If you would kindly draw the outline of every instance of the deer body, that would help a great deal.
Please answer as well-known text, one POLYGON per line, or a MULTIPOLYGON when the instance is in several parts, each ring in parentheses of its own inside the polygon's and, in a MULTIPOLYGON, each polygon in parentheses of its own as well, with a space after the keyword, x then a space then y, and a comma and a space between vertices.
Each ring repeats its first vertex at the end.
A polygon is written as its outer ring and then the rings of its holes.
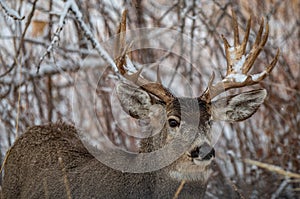
MULTIPOLYGON (((59 123, 40 126, 36 126, 31 128, 18 139, 11 150, 5 166, 5 175, 3 187, 3 198, 68 198, 69 195, 72 198, 171 198, 173 197, 180 182, 171 178, 168 174, 168 168, 157 171, 142 174, 132 173, 125 173, 113 169, 103 164, 88 152, 80 140, 74 127, 63 123, 59 123)), ((183 198, 201 198, 205 192, 206 185, 198 182, 187 183, 180 195, 183 198)))

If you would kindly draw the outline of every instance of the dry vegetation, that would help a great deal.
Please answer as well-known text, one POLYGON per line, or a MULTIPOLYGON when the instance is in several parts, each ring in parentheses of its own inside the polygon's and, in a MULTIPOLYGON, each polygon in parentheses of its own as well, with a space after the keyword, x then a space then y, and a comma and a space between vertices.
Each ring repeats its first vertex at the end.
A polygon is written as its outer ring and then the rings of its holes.
MULTIPOLYGON (((128 9, 127 25, 129 30, 146 27, 170 28, 189 37, 190 43, 180 43, 179 52, 189 52, 187 59, 194 63, 193 66, 181 57, 161 50, 143 49, 132 53, 132 59, 139 64, 152 63, 163 58, 162 64, 166 62, 188 80, 197 95, 203 91, 212 71, 218 70, 217 76, 225 75, 225 58, 221 34, 233 39, 231 25, 231 7, 237 14, 241 28, 245 28, 247 19, 252 16, 252 31, 249 40, 252 45, 262 17, 271 24, 269 39, 264 50, 256 62, 256 68, 259 72, 274 56, 278 47, 281 51, 280 58, 272 74, 258 86, 268 89, 268 96, 264 104, 252 118, 242 123, 230 124, 216 124, 214 129, 217 155, 217 163, 207 189, 206 198, 297 198, 300 194, 300 177, 295 174, 300 173, 300 45, 300 2, 296 0, 283 0, 251 1, 242 0, 226 1, 179 0, 175 1, 160 0, 107 1, 93 0, 89 1, 75 0, 82 15, 81 20, 75 10, 62 17, 66 1, 52 0, 21 0, 5 1, 10 11, 2 5, 0 16, 1 29, 0 35, 0 156, 2 163, 6 152, 16 138, 29 126, 61 120, 79 125, 93 127, 88 121, 95 120, 101 125, 96 126, 115 143, 131 150, 136 150, 136 140, 122 132, 121 128, 115 125, 110 98, 117 76, 100 55, 95 40, 103 42, 113 37, 117 30, 122 11, 128 9), (87 90, 73 89, 78 75, 86 83, 84 88, 92 87, 91 92, 87 90), (94 93, 97 97, 97 102, 86 109, 86 102, 93 102, 94 93), (80 114, 76 113, 76 121, 73 120, 74 109, 81 110, 80 114), (76 106, 74 105, 72 91, 76 93, 76 106), (19 13, 19 18, 9 12, 13 10, 19 13), (85 26, 91 30, 92 36, 87 33, 85 26), (195 71, 200 71, 201 75, 195 71)), ((178 93, 185 85, 174 78, 167 70, 162 69, 162 76, 171 79, 167 82, 178 93)), ((114 49, 107 49, 111 54, 114 49)), ((152 40, 143 42, 155 42, 152 40)))

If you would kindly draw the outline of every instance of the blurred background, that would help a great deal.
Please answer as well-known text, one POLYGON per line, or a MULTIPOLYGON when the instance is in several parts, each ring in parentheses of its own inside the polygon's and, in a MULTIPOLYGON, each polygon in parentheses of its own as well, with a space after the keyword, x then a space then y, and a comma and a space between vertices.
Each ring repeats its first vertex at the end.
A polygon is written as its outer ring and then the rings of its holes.
MULTIPOLYGON (((96 128, 115 144, 133 151, 137 148, 138 140, 123 132, 122 128, 131 129, 130 123, 115 118, 114 110, 117 112, 111 98, 118 76, 94 47, 93 39, 98 41, 115 59, 113 46, 110 42, 117 32, 123 10, 127 8, 127 30, 134 30, 141 28, 167 28, 176 32, 174 40, 154 38, 144 42, 152 44, 156 42, 163 49, 142 49, 133 51, 130 55, 136 66, 147 65, 159 61, 162 66, 161 73, 164 84, 169 86, 176 94, 184 96, 189 95, 199 96, 205 89, 212 71, 216 71, 216 79, 224 77, 226 70, 226 62, 221 34, 225 36, 231 44, 234 38, 231 23, 231 10, 236 12, 240 28, 240 35, 243 36, 248 18, 253 17, 248 48, 253 45, 262 17, 270 24, 269 40, 255 63, 252 73, 262 71, 275 55, 278 47, 281 52, 276 67, 266 79, 250 89, 263 87, 267 89, 268 96, 261 108, 249 119, 240 123, 214 123, 213 136, 217 157, 215 170, 209 181, 205 198, 299 198, 300 194, 300 59, 300 0, 278 0, 254 1, 238 0, 229 1, 201 0, 112 0, 92 0, 88 1, 74 0, 79 9, 72 8, 71 12, 65 12, 69 1, 51 0, 1 0, 0 22, 1 26, 0 36, 0 159, 2 164, 6 152, 16 139, 30 126, 53 122, 62 121, 84 127, 87 132, 93 127, 92 120, 99 124, 96 128), (167 52, 172 45, 172 41, 176 42, 176 54, 167 52), (191 87, 192 93, 185 93, 186 80, 191 87), (91 30, 92 36, 88 34, 84 26, 91 30), (91 102, 92 106, 86 107, 86 102, 91 102)), ((150 69, 144 74, 151 79, 157 68, 150 69)), ((244 89, 236 89, 233 93, 237 93, 244 89)))

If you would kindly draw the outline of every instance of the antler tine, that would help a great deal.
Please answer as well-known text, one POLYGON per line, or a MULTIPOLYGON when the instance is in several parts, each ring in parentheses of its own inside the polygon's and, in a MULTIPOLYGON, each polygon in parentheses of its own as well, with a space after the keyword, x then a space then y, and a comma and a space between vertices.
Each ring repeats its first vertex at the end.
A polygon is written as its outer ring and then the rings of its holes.
POLYGON ((210 99, 213 99, 209 96, 215 92, 214 90, 213 83, 215 77, 215 73, 213 72, 209 80, 208 85, 206 89, 200 98, 203 100, 208 101, 210 101, 210 99))
POLYGON ((270 73, 272 71, 276 64, 278 60, 280 52, 279 48, 278 47, 276 54, 271 63, 272 64, 269 64, 266 68, 267 73, 270 73))
POLYGON ((144 68, 144 66, 142 66, 137 72, 130 75, 126 73, 122 76, 126 77, 126 79, 127 79, 139 86, 143 85, 141 84, 145 84, 148 82, 144 81, 142 80, 144 79, 140 78, 140 76, 144 68))
POLYGON ((258 46, 261 41, 261 37, 263 32, 264 26, 264 20, 262 17, 261 21, 260 26, 256 39, 253 47, 254 47, 258 46))
POLYGON ((229 53, 230 47, 230 45, 226 38, 225 39, 224 35, 221 35, 223 40, 224 44, 226 59, 227 67, 227 71, 226 76, 232 72, 233 71, 232 66, 233 65, 232 60, 230 57, 230 51, 229 53))
POLYGON ((248 54, 245 53, 246 49, 247 42, 249 37, 251 22, 251 17, 249 18, 244 38, 241 44, 239 44, 239 40, 238 25, 235 13, 233 12, 232 20, 234 35, 234 46, 231 46, 223 35, 222 36, 224 43, 225 52, 227 64, 227 70, 225 78, 221 81, 213 85, 212 83, 214 76, 210 79, 208 87, 204 93, 200 98, 209 102, 215 97, 221 93, 226 91, 230 89, 243 87, 259 83, 262 80, 272 71, 276 64, 278 60, 280 51, 278 49, 275 56, 270 64, 268 64, 262 72, 255 74, 247 74, 252 67, 256 59, 265 45, 267 41, 269 33, 269 26, 267 22, 264 29, 264 20, 262 19, 260 23, 260 27, 255 41, 253 46, 248 54))
POLYGON ((125 9, 122 14, 121 21, 118 27, 117 34, 114 51, 117 56, 121 53, 122 53, 120 57, 118 57, 115 61, 117 67, 121 75, 124 75, 126 72, 124 68, 124 65, 126 61, 125 57, 128 47, 129 46, 125 47, 125 43, 126 27, 126 20, 127 10, 125 9))
POLYGON ((262 37, 263 28, 264 30, 263 24, 264 26, 264 20, 262 19, 259 31, 255 41, 254 45, 251 50, 249 54, 248 58, 245 62, 245 67, 244 67, 242 72, 245 73, 246 73, 250 70, 254 63, 256 59, 260 53, 267 41, 269 33, 269 26, 267 22, 266 25, 265 32, 262 37))
POLYGON ((269 65, 265 67, 265 71, 262 72, 257 74, 251 75, 251 77, 254 83, 252 84, 260 82, 262 80, 268 75, 269 75, 275 66, 278 60, 280 51, 278 48, 275 56, 272 61, 269 65))
POLYGON ((116 40, 115 44, 115 48, 114 51, 116 55, 120 54, 124 48, 125 46, 125 42, 126 26, 126 20, 127 10, 125 9, 122 14, 121 22, 120 23, 118 27, 116 40))
POLYGON ((116 64, 120 74, 126 79, 130 81, 136 85, 139 86, 146 91, 154 95, 166 103, 167 103, 173 99, 174 99, 174 95, 166 88, 161 84, 160 75, 159 77, 159 72, 157 72, 157 81, 159 82, 150 82, 147 80, 141 77, 141 72, 142 74, 143 67, 142 67, 136 72, 132 74, 128 74, 127 71, 124 66, 128 65, 127 64, 127 53, 132 43, 126 46, 125 44, 126 24, 126 15, 127 11, 125 9, 122 14, 122 18, 119 27, 118 31, 119 35, 117 36, 115 52, 119 53, 123 50, 121 56, 116 59, 116 64))
POLYGON ((249 37, 251 25, 251 15, 249 19, 248 19, 245 35, 241 45, 242 47, 242 54, 245 54, 247 44, 249 37))

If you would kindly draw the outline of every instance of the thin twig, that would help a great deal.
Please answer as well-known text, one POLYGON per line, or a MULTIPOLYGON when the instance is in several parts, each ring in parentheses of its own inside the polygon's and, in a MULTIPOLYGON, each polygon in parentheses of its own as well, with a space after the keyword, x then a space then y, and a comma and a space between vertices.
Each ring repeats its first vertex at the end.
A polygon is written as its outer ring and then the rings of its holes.
POLYGON ((280 193, 281 193, 288 184, 288 180, 286 180, 282 181, 282 182, 278 188, 272 195, 271 199, 274 199, 279 198, 280 193))
POLYGON ((190 35, 191 39, 190 40, 190 58, 189 71, 187 71, 187 75, 188 73, 190 83, 194 82, 193 81, 193 70, 194 54, 193 56, 194 52, 194 37, 196 25, 196 21, 195 17, 196 13, 195 10, 196 4, 195 0, 193 0, 193 4, 192 15, 193 19, 192 17, 192 23, 190 35))
POLYGON ((7 159, 10 154, 11 150, 11 146, 7 151, 6 153, 3 161, 0 169, 0 175, 1 175, 4 168, 5 162, 6 164, 7 159))
MULTIPOLYGON (((36 9, 36 5, 38 0, 35 0, 33 3, 32 8, 28 16, 28 18, 25 24, 25 27, 23 32, 21 38, 20 42, 19 47, 16 53, 16 57, 15 55, 16 59, 17 59, 17 58, 20 54, 22 46, 23 48, 24 40, 25 36, 31 23, 31 21, 34 15, 34 13, 36 9)), ((13 65, 14 65, 17 63, 15 62, 13 65)))
MULTIPOLYGON (((19 131, 19 123, 20 109, 21 93, 21 89, 18 89, 18 96, 17 107, 17 111, 16 124, 16 128, 15 126, 16 130, 16 138, 20 137, 19 136, 18 129, 19 131)), ((19 75, 19 79, 21 79, 22 73, 21 67, 20 64, 18 64, 20 68, 19 75)))
POLYGON ((290 178, 299 178, 300 180, 300 174, 295 173, 288 171, 283 170, 281 167, 265 163, 264 163, 257 161, 249 159, 244 159, 243 161, 246 163, 260 167, 265 169, 279 174, 290 178))
POLYGON ((177 189, 177 190, 173 198, 173 199, 177 199, 184 186, 184 184, 187 182, 184 180, 182 180, 178 188, 177 189))

